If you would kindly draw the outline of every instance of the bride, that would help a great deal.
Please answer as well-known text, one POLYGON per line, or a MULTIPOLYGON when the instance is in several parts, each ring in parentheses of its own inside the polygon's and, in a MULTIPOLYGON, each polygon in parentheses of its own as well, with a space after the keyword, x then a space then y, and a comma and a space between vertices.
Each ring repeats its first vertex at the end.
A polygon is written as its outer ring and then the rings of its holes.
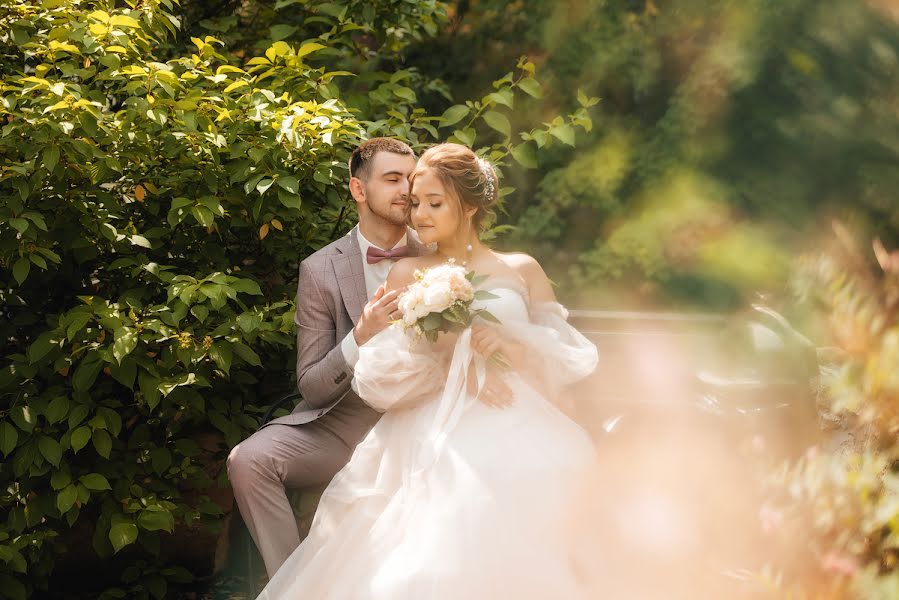
POLYGON ((402 289, 414 280, 414 271, 453 260, 487 279, 480 285, 494 296, 475 305, 487 308, 501 324, 479 323, 458 334, 442 334, 434 344, 395 323, 362 346, 352 386, 367 403, 385 413, 323 493, 309 536, 283 565, 260 595, 260 599, 345 600, 537 600, 588 598, 574 566, 575 503, 594 466, 594 451, 586 433, 554 406, 562 386, 589 375, 598 361, 595 347, 568 324, 541 266, 529 255, 495 253, 480 242, 476 231, 497 198, 497 177, 491 166, 462 145, 442 144, 425 151, 411 177, 411 220, 422 242, 437 246, 432 255, 401 260, 391 269, 387 289, 402 289), (500 378, 508 397, 490 397, 485 379, 500 378), (499 371, 486 359, 499 351, 512 365, 499 371))

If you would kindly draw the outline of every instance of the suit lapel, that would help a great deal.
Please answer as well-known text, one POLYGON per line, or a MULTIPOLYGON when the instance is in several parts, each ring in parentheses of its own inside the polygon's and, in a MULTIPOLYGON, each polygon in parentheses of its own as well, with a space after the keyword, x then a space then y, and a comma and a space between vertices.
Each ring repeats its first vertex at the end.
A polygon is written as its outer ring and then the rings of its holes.
POLYGON ((331 259, 344 305, 352 321, 356 323, 360 317, 365 304, 368 301, 361 253, 356 235, 356 227, 348 235, 343 237, 336 249, 340 252, 331 259))

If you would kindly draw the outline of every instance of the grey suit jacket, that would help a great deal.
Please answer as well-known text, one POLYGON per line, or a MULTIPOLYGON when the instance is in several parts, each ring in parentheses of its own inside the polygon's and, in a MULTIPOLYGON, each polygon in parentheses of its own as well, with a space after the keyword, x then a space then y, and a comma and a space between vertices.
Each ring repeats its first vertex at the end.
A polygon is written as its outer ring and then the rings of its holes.
MULTIPOLYGON (((339 344, 355 325, 368 299, 363 268, 363 259, 357 237, 358 225, 347 235, 322 248, 300 263, 295 318, 297 341, 297 361, 296 366, 297 384, 303 399, 289 415, 272 420, 269 424, 299 425, 313 421, 324 415, 346 397, 358 398, 351 388, 352 369, 347 365, 339 344)), ((406 238, 410 255, 417 256, 427 251, 410 229, 406 238)))

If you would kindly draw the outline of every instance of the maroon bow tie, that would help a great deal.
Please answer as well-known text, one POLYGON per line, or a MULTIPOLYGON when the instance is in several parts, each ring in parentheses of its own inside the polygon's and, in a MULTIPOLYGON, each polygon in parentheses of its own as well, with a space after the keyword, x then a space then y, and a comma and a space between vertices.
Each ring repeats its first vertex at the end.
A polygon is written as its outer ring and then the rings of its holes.
POLYGON ((366 259, 368 264, 375 264, 386 259, 398 259, 409 255, 409 251, 408 246, 402 246, 396 247, 391 250, 387 251, 382 250, 373 246, 369 246, 366 253, 366 259))

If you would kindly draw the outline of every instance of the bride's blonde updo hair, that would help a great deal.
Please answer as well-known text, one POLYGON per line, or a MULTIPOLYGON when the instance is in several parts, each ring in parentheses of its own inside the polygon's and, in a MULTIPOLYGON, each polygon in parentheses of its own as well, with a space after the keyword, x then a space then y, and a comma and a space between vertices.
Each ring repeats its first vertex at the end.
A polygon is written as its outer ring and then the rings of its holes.
POLYGON ((444 143, 433 146, 423 153, 410 177, 410 187, 414 185, 415 177, 426 170, 432 170, 438 177, 446 188, 457 197, 463 208, 472 207, 478 209, 472 217, 472 224, 478 232, 494 215, 493 207, 496 203, 499 189, 497 175, 491 164, 478 156, 466 146, 453 143, 444 143))

